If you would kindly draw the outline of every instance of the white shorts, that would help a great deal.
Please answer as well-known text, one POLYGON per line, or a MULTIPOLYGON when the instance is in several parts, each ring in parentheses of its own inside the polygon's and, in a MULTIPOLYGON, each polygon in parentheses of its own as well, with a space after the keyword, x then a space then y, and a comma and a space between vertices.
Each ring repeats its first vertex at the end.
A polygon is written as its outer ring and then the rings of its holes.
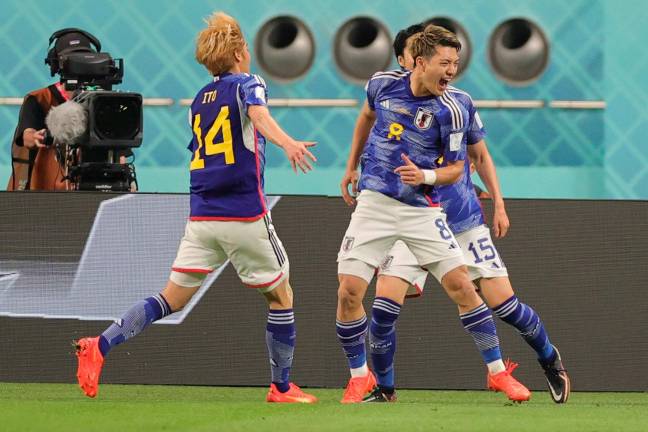
POLYGON ((209 273, 221 266, 227 259, 231 261, 241 280, 248 287, 260 289, 265 292, 273 289, 289 276, 289 261, 283 245, 277 237, 269 213, 260 219, 252 222, 226 221, 188 221, 173 266, 171 279, 174 279, 173 272, 184 273, 209 273))
POLYGON ((489 228, 485 225, 481 225, 456 236, 467 264, 470 278, 474 280, 482 278, 508 277, 508 272, 492 240, 489 228))
MULTIPOLYGON (((476 280, 481 278, 508 277, 507 270, 493 243, 487 226, 481 225, 457 235, 456 239, 460 246, 466 262, 471 280, 476 280)), ((379 275, 386 275, 398 277, 410 283, 410 287, 406 296, 411 297, 422 294, 427 276, 427 272, 419 266, 416 258, 403 242, 396 242, 394 246, 388 253, 379 269, 379 275)))
POLYGON ((450 270, 465 264, 462 254, 452 233, 445 223, 445 215, 439 207, 416 207, 408 205, 379 193, 364 189, 357 198, 358 203, 344 237, 338 256, 338 273, 358 276, 370 282, 374 275, 375 270, 383 261, 386 254, 397 240, 402 240, 413 254, 419 266, 424 267, 439 280, 450 270))
POLYGON ((405 243, 401 241, 397 241, 385 257, 378 270, 378 275, 393 276, 404 280, 410 284, 407 292, 406 297, 417 297, 423 294, 424 286, 427 278, 428 272, 419 265, 414 255, 410 252, 405 243))

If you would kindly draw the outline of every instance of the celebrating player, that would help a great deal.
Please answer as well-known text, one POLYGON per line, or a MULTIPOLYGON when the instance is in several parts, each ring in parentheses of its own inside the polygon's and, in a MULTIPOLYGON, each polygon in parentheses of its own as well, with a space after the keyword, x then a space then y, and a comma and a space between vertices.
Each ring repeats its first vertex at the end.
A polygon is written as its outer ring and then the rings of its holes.
MULTIPOLYGON (((356 182, 358 161, 362 162, 358 201, 338 256, 338 271, 340 283, 338 292, 337 333, 348 360, 351 376, 343 397, 342 403, 359 403, 368 391, 373 390, 376 382, 366 363, 365 340, 368 324, 362 301, 368 285, 386 253, 397 240, 402 240, 414 254, 418 265, 434 275, 458 307, 462 323, 474 340, 489 370, 489 379, 495 388, 505 392, 510 399, 518 401, 529 400, 530 392, 512 376, 502 361, 497 334, 491 312, 474 290, 461 252, 440 208, 438 188, 458 181, 464 173, 465 145, 471 123, 470 113, 447 92, 449 83, 456 73, 461 45, 455 35, 439 27, 412 36, 411 52, 415 62, 412 72, 394 71, 376 73, 367 84, 367 99, 357 120, 346 172, 341 184, 345 200, 351 204, 355 201, 348 193, 348 184, 356 182), (443 156, 445 166, 439 166, 438 161, 443 156)), ((403 301, 392 292, 378 290, 372 311, 372 332, 377 336, 372 342, 372 351, 384 353, 393 352, 395 339, 393 326, 403 301)), ((394 371, 389 365, 379 364, 380 377, 389 377, 394 371)), ((384 384, 380 394, 388 400, 395 400, 395 394, 384 384)))
MULTIPOLYGON (((515 327, 521 335, 537 353, 539 361, 545 373, 552 399, 557 403, 566 403, 570 390, 569 377, 564 369, 558 352, 549 341, 543 325, 535 311, 518 300, 513 292, 506 270, 493 244, 485 224, 481 208, 468 171, 460 181, 452 185, 439 187, 439 192, 448 223, 456 237, 467 261, 471 279, 477 283, 486 302, 503 321, 515 327)), ((469 158, 475 162, 477 170, 494 200, 493 230, 497 239, 506 235, 509 225, 494 165, 484 139, 485 131, 469 95, 451 86, 447 91, 473 115, 473 123, 469 129, 467 141, 469 158)), ((377 291, 395 293, 401 304, 406 296, 419 294, 424 285, 427 273, 421 270, 415 258, 402 242, 397 242, 380 267, 377 291)), ((393 370, 393 359, 395 348, 379 351, 374 349, 373 342, 371 346, 373 364, 377 373, 380 388, 372 395, 371 400, 389 400, 386 396, 394 387, 393 373, 380 373, 384 370, 393 370)), ((394 41, 394 51, 399 64, 405 69, 412 69, 414 62, 409 48, 412 36, 424 30, 424 25, 418 23, 399 32, 394 41)), ((382 340, 385 330, 391 330, 393 326, 377 327, 370 335, 371 340, 382 340)))
POLYGON ((267 105, 267 91, 264 81, 258 76, 249 74, 250 54, 237 20, 223 13, 215 13, 206 20, 207 27, 198 34, 195 58, 213 75, 213 80, 198 92, 190 108, 190 126, 194 134, 188 148, 194 154, 190 164, 190 216, 167 284, 162 292, 137 303, 98 337, 77 340, 78 383, 88 397, 96 397, 99 378, 105 357, 112 348, 139 333, 153 322, 183 308, 197 291, 208 273, 230 260, 244 285, 256 289, 263 294, 269 305, 266 338, 271 367, 271 384, 266 400, 270 402, 313 403, 318 400, 289 381, 296 336, 292 292, 289 282, 289 264, 285 250, 273 227, 263 189, 264 158, 266 138, 283 149, 294 170, 310 171, 315 158, 308 148, 316 143, 294 140, 281 129, 270 114, 267 105))
MULTIPOLYGON (((468 167, 460 181, 452 185, 442 186, 438 189, 443 209, 447 215, 448 225, 455 235, 468 265, 470 277, 477 285, 487 304, 499 318, 516 329, 522 337, 536 352, 540 365, 544 371, 552 399, 557 403, 566 403, 570 393, 570 380, 563 366, 559 352, 550 342, 544 326, 537 313, 529 306, 519 301, 513 291, 506 268, 493 244, 489 230, 485 224, 481 206, 471 180, 468 167)), ((450 86, 447 91, 448 95, 464 106, 471 114, 472 124, 468 127, 467 143, 468 154, 493 199, 494 204, 493 229, 496 238, 505 237, 509 224, 494 164, 484 140, 485 130, 471 98, 467 93, 450 86)), ((420 269, 414 256, 402 242, 398 242, 388 255, 379 273, 378 290, 394 293, 402 302, 407 292, 415 291, 415 286, 423 287, 427 274, 420 269)), ((423 30, 424 25, 420 24, 401 31, 394 41, 395 54, 400 65, 406 69, 412 69, 415 63, 410 50, 413 35, 423 30)), ((376 369, 393 367, 393 352, 386 355, 372 349, 372 358, 376 369)), ((389 328, 380 327, 370 335, 370 339, 381 340, 381 332, 385 333, 389 328)), ((393 388, 393 374, 385 377, 388 390, 393 388)), ((490 378, 487 386, 493 387, 490 378)), ((379 383, 383 374, 378 373, 379 383)))

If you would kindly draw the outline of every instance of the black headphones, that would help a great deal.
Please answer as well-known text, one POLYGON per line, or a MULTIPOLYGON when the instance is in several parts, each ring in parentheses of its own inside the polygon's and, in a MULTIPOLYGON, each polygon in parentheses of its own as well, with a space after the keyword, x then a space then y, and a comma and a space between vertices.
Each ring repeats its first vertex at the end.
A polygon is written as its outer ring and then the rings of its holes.
MULTIPOLYGON (((66 28, 54 32, 50 37, 48 47, 50 47, 54 41, 66 34, 73 33, 78 33, 88 38, 91 44, 96 48, 96 52, 101 52, 101 43, 95 36, 88 32, 78 28, 66 28)), ((44 63, 50 66, 51 76, 54 76, 59 70, 59 58, 55 43, 48 51, 47 56, 44 63)))

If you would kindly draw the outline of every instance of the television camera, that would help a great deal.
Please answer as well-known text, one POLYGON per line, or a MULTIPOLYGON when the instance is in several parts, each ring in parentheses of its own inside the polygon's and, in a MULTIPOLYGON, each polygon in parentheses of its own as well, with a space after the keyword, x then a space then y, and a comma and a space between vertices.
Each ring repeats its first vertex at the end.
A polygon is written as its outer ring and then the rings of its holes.
POLYGON ((113 91, 111 86, 123 82, 123 59, 113 59, 109 53, 101 52, 101 44, 92 34, 76 28, 69 28, 55 32, 50 38, 50 45, 55 41, 44 62, 49 65, 52 75, 59 74, 61 84, 75 95, 71 99, 49 110, 46 120, 49 139, 45 142, 55 146, 59 161, 64 169, 65 177, 75 190, 128 191, 137 185, 132 149, 141 146, 143 135, 142 95, 137 93, 113 91))

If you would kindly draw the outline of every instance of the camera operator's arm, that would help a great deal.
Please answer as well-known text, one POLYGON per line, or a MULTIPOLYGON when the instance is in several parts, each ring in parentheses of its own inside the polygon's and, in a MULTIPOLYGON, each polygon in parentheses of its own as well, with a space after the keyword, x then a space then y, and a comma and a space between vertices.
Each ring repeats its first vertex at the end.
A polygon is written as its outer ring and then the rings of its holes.
POLYGON ((32 94, 25 97, 21 107, 18 124, 16 128, 14 139, 17 146, 23 146, 29 149, 44 147, 45 133, 45 113, 35 97, 32 94))
POLYGON ((36 130, 32 128, 28 128, 23 131, 22 140, 23 146, 29 149, 46 147, 44 143, 45 137, 45 133, 46 129, 36 130))

